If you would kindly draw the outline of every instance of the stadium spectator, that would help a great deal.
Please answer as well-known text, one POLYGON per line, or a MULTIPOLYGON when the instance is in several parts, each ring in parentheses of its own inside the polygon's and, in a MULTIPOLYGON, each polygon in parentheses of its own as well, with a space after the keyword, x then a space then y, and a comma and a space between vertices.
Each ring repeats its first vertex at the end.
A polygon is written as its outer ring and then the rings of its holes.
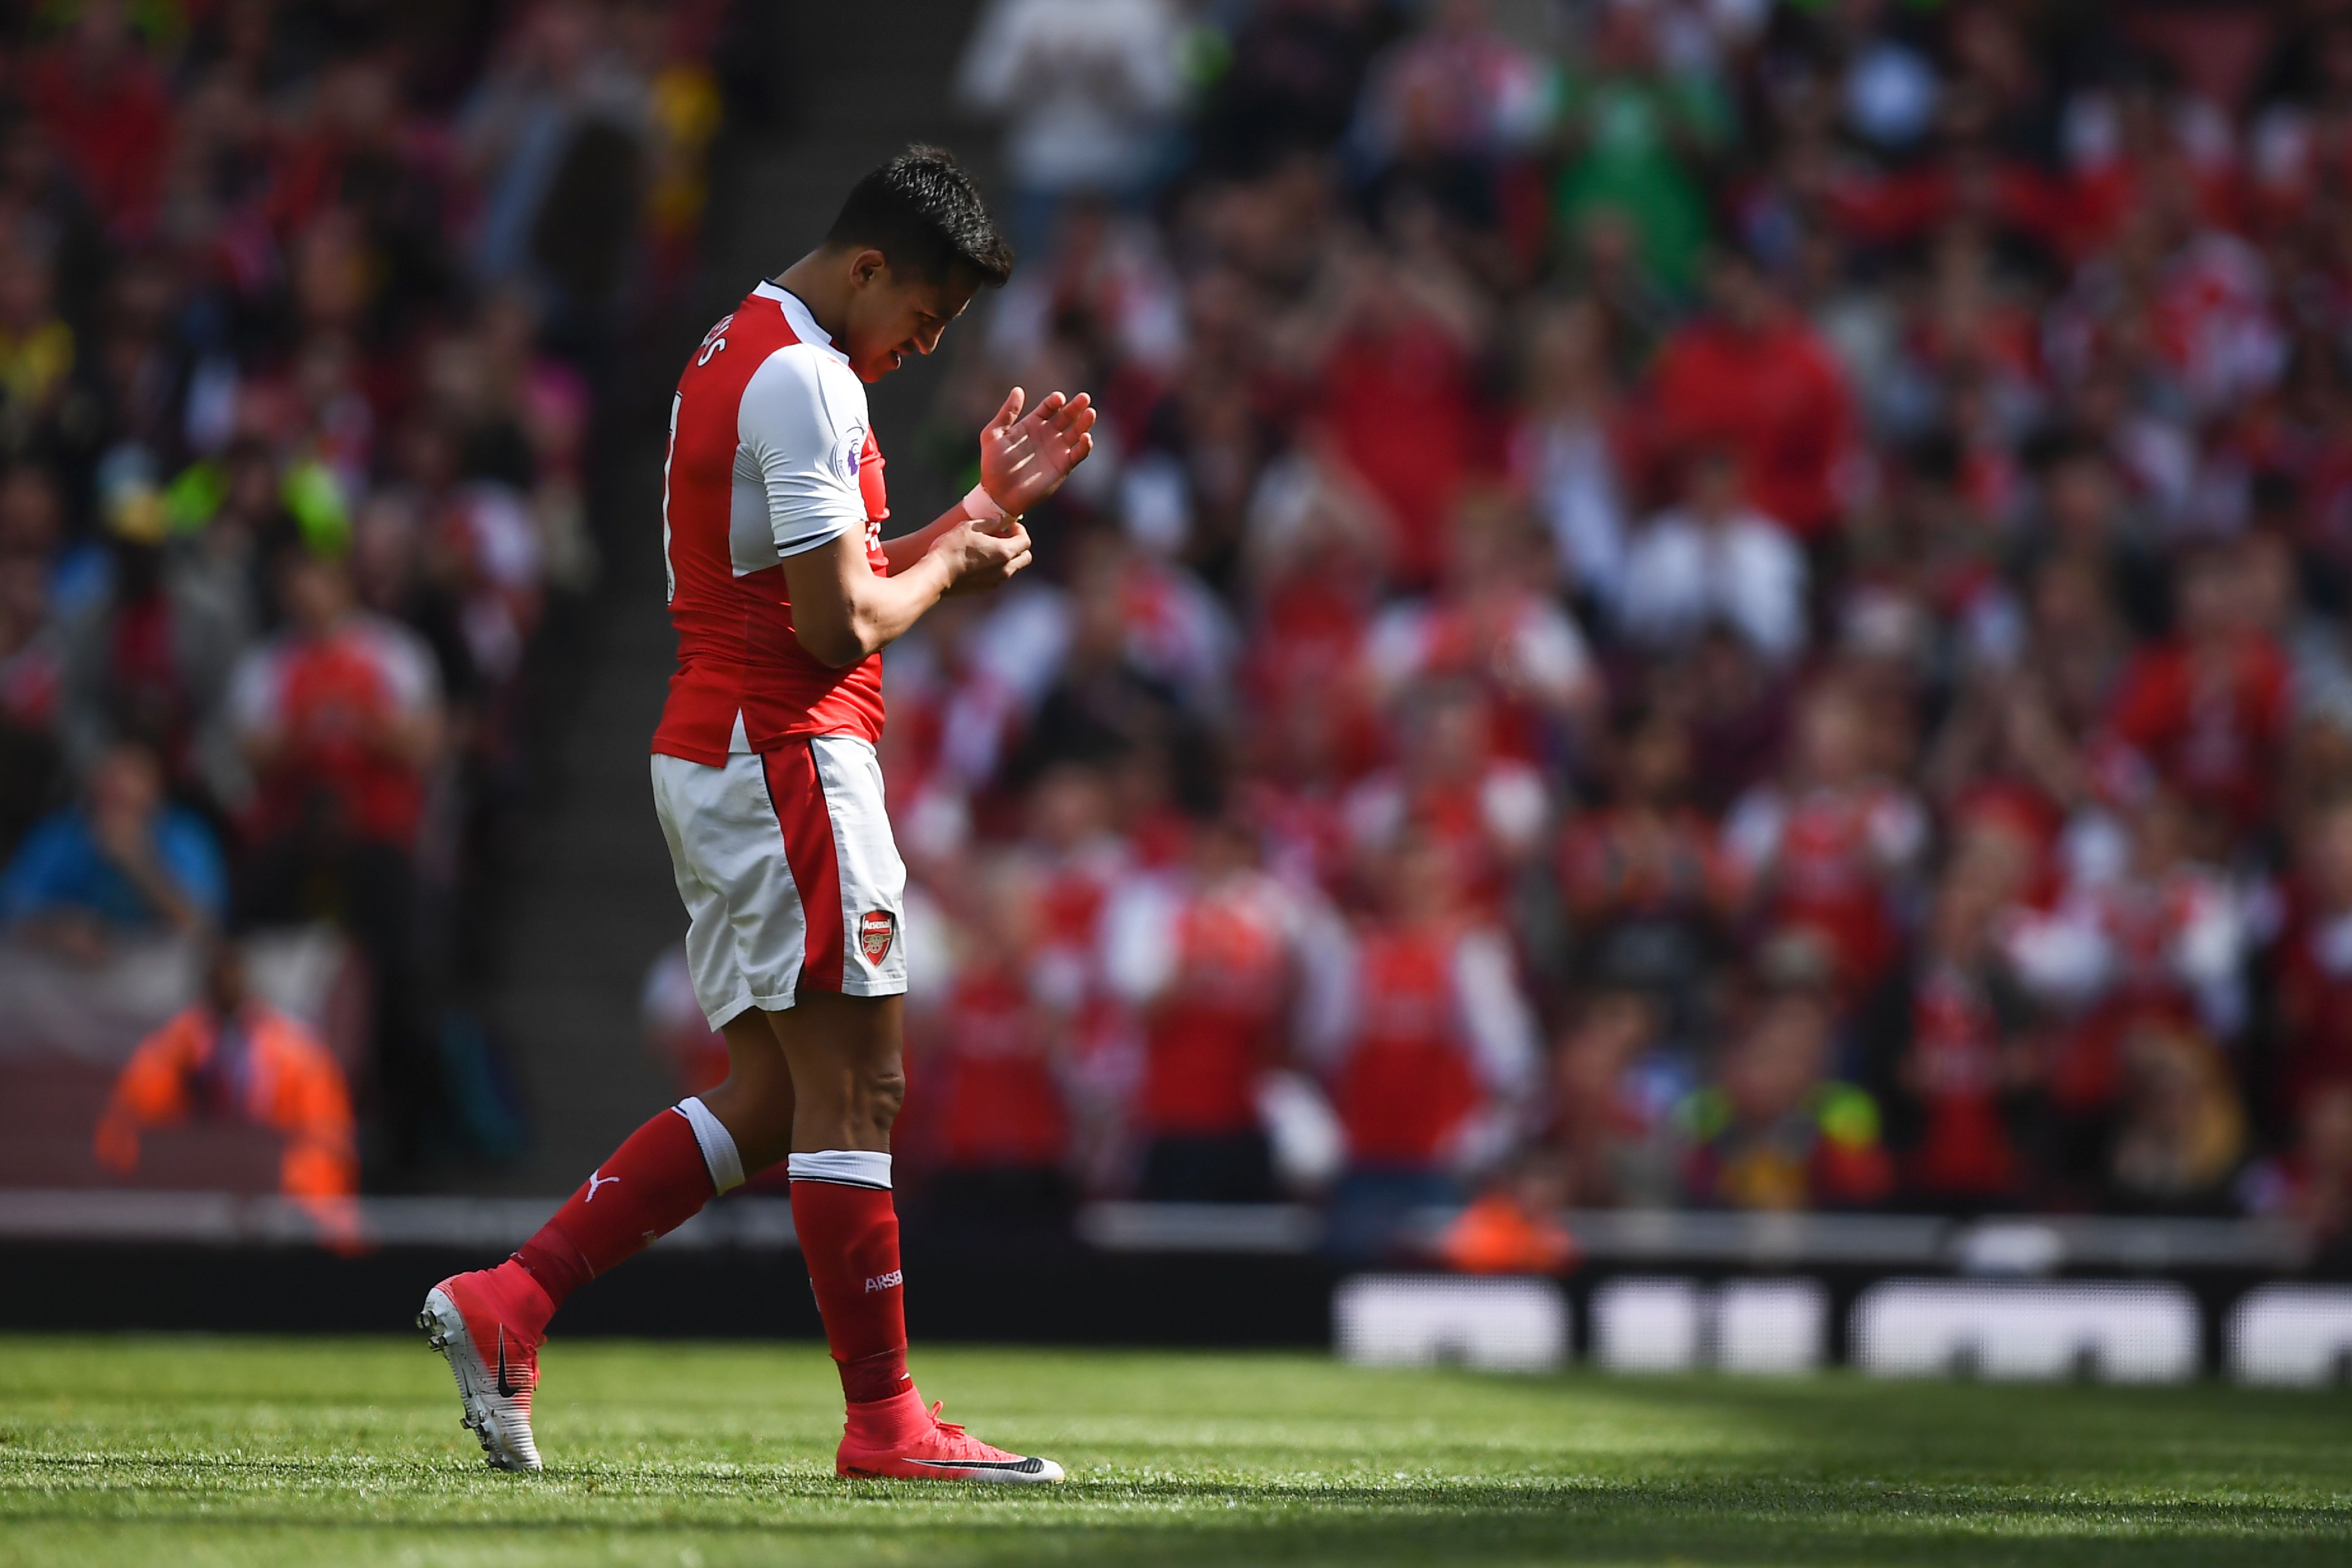
POLYGON ((274 840, 306 835, 408 853, 422 826, 427 777, 442 744, 437 672, 429 649, 408 629, 358 609, 346 565, 295 547, 280 559, 278 582, 288 621, 285 631, 245 658, 235 672, 233 700, 236 722, 257 775, 257 835, 274 840))
POLYGON ((126 933, 154 931, 186 935, 217 928, 227 913, 227 874, 219 846, 201 817, 167 801, 154 756, 134 743, 121 743, 104 752, 91 771, 80 802, 36 824, 0 875, 0 929, 40 942, 73 957, 94 963, 105 956, 111 939, 126 933))
POLYGON ((2181 795, 2201 834, 2224 826, 2244 835, 2267 822, 2286 735, 2291 668, 2269 630, 2250 614, 2255 596, 2249 547, 2240 542, 2198 548, 2181 564, 2177 585, 2179 635, 2138 653, 2124 671, 2112 703, 2113 736, 2181 795))
POLYGON ((79 463, 88 459, 90 433, 85 422, 72 419, 77 365, 88 355, 73 329, 59 314, 55 259, 33 235, 21 231, 0 239, 0 442, 12 457, 33 456, 79 463))
POLYGON ((1109 784, 1099 769, 1066 764, 1042 776, 1029 797, 1027 842, 1015 858, 1036 889, 1035 935, 1026 960, 1027 984, 1048 1027, 1063 1043, 1059 1075, 1070 1122, 1070 1169, 1095 1189, 1114 1179, 1129 1154, 1126 1111, 1135 1086, 1139 1053, 1132 1014, 1110 982, 1104 948, 1103 920, 1116 892, 1135 872, 1134 848, 1113 829, 1109 784))
POLYGON ((252 994, 242 957, 234 946, 219 942, 207 953, 202 998, 142 1042, 119 1076, 96 1132, 96 1151, 102 1164, 125 1177, 136 1173, 143 1132, 192 1121, 235 1121, 270 1130, 284 1140, 279 1184, 282 1194, 305 1205, 328 1237, 348 1240, 355 1236, 356 1216, 348 1201, 357 1193, 358 1162, 351 1100, 341 1066, 308 1027, 252 994))
POLYGON ((1536 547, 1528 519, 1511 499, 1488 493, 1467 496, 1456 512, 1447 572, 1437 594, 1396 603, 1370 625, 1363 656, 1375 697, 1388 699, 1417 681, 1449 679, 1475 682, 1486 691, 1497 752, 1526 761, 1576 756, 1605 693, 1580 629, 1556 599, 1526 581, 1526 562, 1536 547))
POLYGON ((1018 1223, 1056 1217, 1070 1205, 1071 1116, 1066 1085, 1071 1054, 1064 1019, 1039 996, 1038 964, 1046 910, 1034 877, 1016 862, 1002 861, 975 870, 967 879, 970 915, 959 923, 961 948, 945 998, 929 1006, 909 1062, 908 1103, 893 1138, 929 1176, 929 1206, 967 1223, 1018 1223))
POLYGON ((58 731, 69 766, 85 771, 106 748, 123 740, 137 741, 155 749, 175 787, 200 798, 228 805, 245 797, 247 775, 228 720, 229 678, 250 637, 250 618, 237 584, 209 570, 194 551, 166 539, 166 503, 137 463, 125 464, 101 496, 110 543, 106 585, 60 626, 58 731))
POLYGON ((1800 708, 1786 783, 1751 790, 1730 813, 1724 828, 1726 848, 1768 927, 1788 938, 1800 934, 1822 946, 1841 992, 1852 999, 1880 980, 1895 956, 1899 897, 1926 847, 1928 823, 1918 801, 1903 783, 1882 775, 1874 764, 1870 714, 1856 689, 1831 680, 1810 691, 1800 708))
POLYGON ((1597 13, 1589 54, 1572 64, 1562 85, 1565 157, 1555 196, 1559 226, 1569 233, 1602 225, 1622 231, 1631 262, 1676 292, 1688 286, 1708 238, 1708 195, 1696 174, 1734 132, 1734 109, 1708 61, 1662 59, 1659 43, 1665 27, 1640 11, 1618 6, 1597 13))
POLYGON ((1538 852, 1552 815, 1549 791, 1543 773, 1531 763, 1498 753, 1492 707, 1481 690, 1466 682, 1436 680, 1412 688, 1391 707, 1401 715, 1395 726, 1402 741, 1395 764, 1365 776, 1343 801, 1344 820, 1357 857, 1375 859, 1394 847, 1409 830, 1427 834, 1453 858, 1457 883, 1478 905, 1496 910, 1506 900, 1515 873, 1538 852))
POLYGON ((2337 800, 2315 812, 2305 830, 2295 886, 2279 962, 2279 1004, 2283 1028, 2273 1103, 2264 1109, 2272 1118, 2292 1122, 2291 1108, 2305 1102, 2323 1084, 2352 1080, 2352 800, 2337 800))
POLYGON ((2012 1205, 2025 1197, 2030 1173, 2015 1124, 2035 1069, 2025 1037, 2031 1019, 2030 1004, 2000 948, 2000 923, 2023 888, 2026 850, 2012 834, 1981 828, 1962 835, 1936 889, 1910 978, 1909 1035, 1895 1073, 1916 1123, 1900 1160, 1906 1198, 1921 1206, 1969 1208, 2012 1205))
POLYGON ((1659 653, 1670 653, 1685 646, 1713 621, 1737 631, 1764 660, 1782 665, 1802 653, 1808 637, 1806 570, 1802 553, 1776 523, 1740 504, 1737 465, 1729 454, 1718 449, 1699 451, 1690 458, 1685 506, 1650 520, 1634 534, 1626 550, 1620 589, 1608 600, 1627 637, 1659 653))
POLYGON ((2189 815, 2179 799, 2154 788, 2127 816, 2127 843, 2118 864, 2105 864, 2095 849, 2081 854, 2050 910, 2021 914, 2006 941, 2018 977, 2044 1003, 2047 1043, 2039 1078, 2063 1155, 2046 1174, 2080 1202, 2097 1188, 2093 1174, 2113 1130, 2133 1037, 2151 1030, 2164 1037, 2192 1029, 2232 1038, 2247 1020, 2242 967, 2251 937, 2242 900, 2227 877, 2191 856, 2189 815))
POLYGON ((1170 123, 1181 94, 1178 9, 1164 0, 992 0, 975 26, 958 73, 958 95, 968 107, 1007 121, 1003 160, 1014 194, 1012 238, 1023 250, 1037 250, 1051 232, 1059 204, 1075 195, 1136 195, 1165 165, 1170 123))
POLYGON ((1692 1003, 1729 928, 1741 892, 1713 821, 1689 805, 1693 747, 1687 724, 1670 709, 1654 708, 1628 715, 1607 759, 1608 798, 1568 817, 1560 836, 1557 868, 1560 898, 1577 949, 1575 967, 1583 980, 1646 990, 1657 996, 1676 1026, 1688 1026, 1692 1003))
POLYGON ((491 285, 520 284, 543 290, 575 331, 584 331, 620 277, 634 224, 645 159, 646 62, 622 54, 612 10, 574 0, 555 0, 526 8, 470 98, 456 130, 457 151, 482 195, 471 237, 470 259, 476 277, 491 285))
POLYGON ((2345 1261, 2352 1261, 2352 1080, 2334 1079, 2315 1084, 2304 1097, 2296 1139, 2283 1155, 2249 1172, 2247 1204, 2256 1213, 2287 1215, 2306 1228, 2317 1245, 2323 1259, 2339 1272, 2345 1261))
POLYGON ((333 921, 352 937, 371 968, 377 1074, 394 1167, 413 1166, 443 1095, 417 855, 432 776, 445 744, 437 672, 430 651, 413 630, 356 608, 348 566, 294 544, 281 554, 277 579, 288 622, 283 632, 247 654, 233 676, 231 709, 257 779, 241 906, 246 918, 263 921, 333 921))
POLYGON ((1424 134, 1444 156, 1484 162, 1532 145, 1548 127, 1542 66, 1496 26, 1487 0, 1438 0, 1422 30, 1396 45, 1375 62, 1360 99, 1358 137, 1366 153, 1376 163, 1394 157, 1402 142, 1424 134))
POLYGON ((1680 1196, 1679 1149, 1674 1113, 1693 1089, 1685 1054, 1661 1046, 1662 1010, 1657 999, 1645 991, 1597 989, 1580 995, 1553 1057, 1551 1143, 1559 1152, 1569 1200, 1580 1207, 1670 1207, 1680 1196))
POLYGON ((1287 1055, 1285 1034, 1297 984, 1300 916, 1294 899, 1257 867, 1255 836, 1237 819, 1221 817, 1195 825, 1182 865, 1132 878, 1116 891, 1104 915, 1104 962, 1110 984, 1141 1017, 1143 1060, 1133 1118, 1145 1142, 1139 1190, 1143 1196, 1171 1201, 1254 1201, 1275 1195, 1271 1156, 1257 1110, 1258 1078, 1287 1055))
POLYGON ((1390 533, 1384 552, 1401 585, 1427 586, 1437 581, 1449 555, 1453 510, 1475 475, 1496 466, 1501 457, 1475 384, 1473 363, 1488 328, 1489 308, 1465 276, 1451 268, 1414 266, 1385 248, 1367 247, 1335 252, 1305 312, 1290 325, 1286 351, 1311 385, 1312 416, 1329 430, 1334 450, 1381 501, 1390 533))
POLYGON ((1749 259, 1727 252, 1714 258, 1707 276, 1711 310, 1675 333, 1661 348, 1647 387, 1648 441, 1657 460, 1671 464, 1712 448, 1733 454, 1747 502, 1809 544, 1824 539, 1841 516, 1855 432, 1850 397, 1836 359, 1749 259))
POLYGON ((1392 47, 1374 61, 1360 100, 1349 150, 1368 172, 1363 204, 1381 227, 1401 234, 1414 230, 1475 271, 1502 279, 1518 269, 1506 239, 1515 238, 1522 255, 1534 247, 1530 154, 1541 141, 1553 118, 1553 95, 1542 64, 1496 26, 1486 0, 1444 0, 1430 9, 1426 27, 1392 47), (1507 223, 1507 208, 1520 208, 1518 224, 1507 223))
POLYGON ((1551 535, 1562 589, 1585 602, 1614 603, 1622 593, 1629 499, 1618 441, 1620 392, 1607 362, 1607 321, 1599 307, 1587 299, 1542 309, 1527 338, 1523 373, 1525 407, 1509 448, 1513 481, 1524 487, 1551 535))
POLYGON ((2210 1039, 2193 1028, 2150 1021, 2135 1029, 2125 1044, 2122 1110, 2109 1163, 2110 1202, 2121 1209, 2170 1213, 2227 1213, 2235 1205, 2235 1186, 2245 1148, 2245 1117, 2226 1061, 2210 1039))
POLYGON ((1232 42, 1232 62, 1201 121, 1205 161, 1213 169, 1253 173, 1295 150, 1326 150, 1338 142, 1353 118, 1364 74, 1379 46, 1395 31, 1398 20, 1387 8, 1366 0, 1267 0, 1246 12, 1232 42))
POLYGON ((1343 1257, 1377 1257, 1397 1245, 1404 1221, 1415 1208, 1465 1202, 1466 1183, 1495 1164, 1524 1134, 1538 1071, 1536 1020, 1518 986, 1507 938, 1463 905, 1455 868, 1443 844, 1409 833, 1388 856, 1376 917, 1360 923, 1328 960, 1339 971, 1320 982, 1323 1003, 1311 1013, 1309 1049, 1318 1059, 1344 1134, 1348 1164, 1331 1199, 1328 1245, 1343 1257))
POLYGON ((172 110, 165 77, 138 45, 128 7, 115 0, 98 0, 80 8, 66 36, 42 49, 30 60, 25 93, 33 113, 64 154, 82 187, 112 229, 133 232, 152 218, 171 141, 172 110))
POLYGON ((1433 1249, 1439 1261, 1457 1272, 1482 1274, 1564 1275, 1573 1269, 1580 1256, 1573 1237, 1560 1224, 1558 1216, 1568 1192, 1556 1158, 1544 1151, 1530 1151, 1517 1157, 1448 1223, 1433 1249))
POLYGON ((1834 1007, 1825 986, 1799 984, 1767 990, 1756 1002, 1709 1082, 1687 1100, 1677 1113, 1688 1145, 1684 1179, 1690 1199, 1701 1205, 1765 1210, 1867 1206, 1884 1200, 1893 1186, 1893 1170, 1880 1141, 1879 1109, 1865 1089, 1828 1077, 1834 1007))

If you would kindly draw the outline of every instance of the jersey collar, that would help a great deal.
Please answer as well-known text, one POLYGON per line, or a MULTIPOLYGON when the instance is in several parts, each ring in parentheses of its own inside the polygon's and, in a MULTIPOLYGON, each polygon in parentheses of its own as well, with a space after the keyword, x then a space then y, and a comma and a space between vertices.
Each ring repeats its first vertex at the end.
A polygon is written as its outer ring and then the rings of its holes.
POLYGON ((769 280, 762 280, 753 290, 754 297, 772 300, 779 304, 795 337, 834 358, 845 367, 849 363, 846 353, 835 345, 830 334, 818 325, 805 304, 798 296, 769 280))

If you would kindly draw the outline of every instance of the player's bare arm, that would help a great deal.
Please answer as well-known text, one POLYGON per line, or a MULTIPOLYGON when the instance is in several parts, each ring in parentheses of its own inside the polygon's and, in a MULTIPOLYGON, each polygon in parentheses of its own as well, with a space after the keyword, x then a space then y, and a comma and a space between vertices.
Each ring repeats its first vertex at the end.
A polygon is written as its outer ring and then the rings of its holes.
POLYGON ((814 658, 838 669, 854 666, 903 635, 942 597, 953 591, 998 585, 1027 564, 1030 559, 1030 538, 1016 521, 1010 534, 992 532, 959 511, 950 514, 928 550, 905 571, 879 576, 869 567, 862 534, 846 531, 828 543, 788 558, 784 563, 798 641, 814 658))
POLYGON ((1091 430, 1097 417, 1088 395, 1050 394, 1024 416, 1024 391, 1015 386, 982 434, 982 483, 971 495, 919 531, 884 543, 891 572, 887 577, 872 573, 860 542, 847 531, 830 543, 789 558, 784 563, 798 637, 812 655, 835 668, 854 665, 901 636, 942 596, 995 589, 1031 563, 1031 542, 1021 516, 1055 492, 1092 450, 1091 430))

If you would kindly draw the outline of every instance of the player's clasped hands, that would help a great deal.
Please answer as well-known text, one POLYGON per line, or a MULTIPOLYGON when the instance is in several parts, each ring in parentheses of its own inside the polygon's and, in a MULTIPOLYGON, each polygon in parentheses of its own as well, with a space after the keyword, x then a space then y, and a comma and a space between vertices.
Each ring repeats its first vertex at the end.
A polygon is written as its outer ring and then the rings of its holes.
POLYGON ((1018 517, 1009 516, 994 523, 971 521, 955 530, 939 547, 954 551, 950 596, 984 592, 1001 585, 1032 563, 1031 539, 1018 517))

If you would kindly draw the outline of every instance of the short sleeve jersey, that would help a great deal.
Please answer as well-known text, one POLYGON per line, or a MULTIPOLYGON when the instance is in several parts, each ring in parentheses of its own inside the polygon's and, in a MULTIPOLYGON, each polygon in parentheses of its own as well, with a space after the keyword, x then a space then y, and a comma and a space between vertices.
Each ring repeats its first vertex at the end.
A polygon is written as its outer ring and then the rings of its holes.
POLYGON ((887 513, 880 456, 870 431, 864 385, 798 297, 765 281, 707 333, 681 375, 672 405, 663 507, 669 608, 678 639, 677 662, 652 751, 709 765, 721 765, 730 751, 769 752, 793 737, 844 733, 878 742, 884 718, 878 654, 845 669, 829 667, 804 650, 794 633, 782 561, 862 530, 872 571, 887 574, 879 527, 887 513))
POLYGON ((327 790, 341 812, 347 831, 365 840, 413 844, 427 811, 427 779, 423 770, 365 742, 367 729, 385 717, 416 721, 440 707, 439 672, 431 650, 416 634, 398 622, 359 613, 320 637, 281 636, 246 655, 232 675, 227 704, 232 723, 245 737, 275 736, 277 756, 259 781, 255 826, 264 832, 290 829, 314 809, 317 792, 327 790))

